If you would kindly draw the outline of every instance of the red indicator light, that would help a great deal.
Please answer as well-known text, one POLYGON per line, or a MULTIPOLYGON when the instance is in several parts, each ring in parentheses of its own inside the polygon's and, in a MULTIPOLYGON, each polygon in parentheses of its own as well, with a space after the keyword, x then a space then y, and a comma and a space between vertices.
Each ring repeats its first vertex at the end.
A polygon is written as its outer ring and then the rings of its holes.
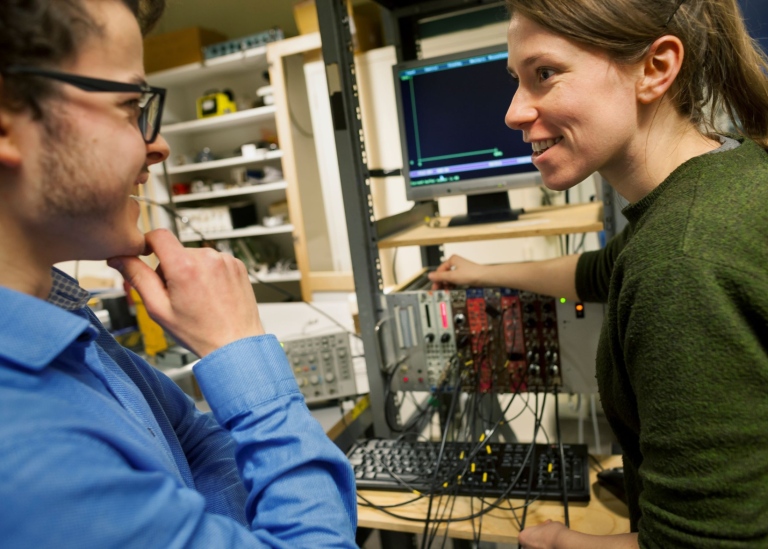
POLYGON ((408 377, 404 377, 403 380, 404 383, 406 383, 410 380, 409 379, 408 377))

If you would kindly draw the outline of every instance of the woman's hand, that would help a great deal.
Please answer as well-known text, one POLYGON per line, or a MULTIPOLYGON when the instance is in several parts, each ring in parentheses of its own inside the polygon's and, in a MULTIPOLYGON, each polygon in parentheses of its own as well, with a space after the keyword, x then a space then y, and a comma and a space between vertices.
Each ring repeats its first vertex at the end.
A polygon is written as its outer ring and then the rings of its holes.
POLYGON ((476 285, 483 286, 482 277, 485 266, 477 264, 457 255, 453 255, 439 266, 436 270, 428 274, 428 278, 433 282, 433 289, 451 289, 457 286, 476 285))
POLYGON ((570 530, 562 523, 548 520, 541 524, 527 528, 520 533, 519 538, 519 544, 522 549, 555 549, 557 546, 557 539, 565 532, 570 530))

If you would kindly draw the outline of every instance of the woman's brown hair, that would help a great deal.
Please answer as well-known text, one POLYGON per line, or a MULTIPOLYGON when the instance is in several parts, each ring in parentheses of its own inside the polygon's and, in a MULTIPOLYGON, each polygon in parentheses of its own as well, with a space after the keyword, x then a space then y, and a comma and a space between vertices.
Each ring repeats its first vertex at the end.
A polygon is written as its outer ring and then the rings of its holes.
POLYGON ((705 131, 714 130, 716 113, 725 112, 740 132, 768 149, 768 58, 748 33, 736 0, 506 0, 511 15, 519 14, 556 33, 583 44, 596 47, 608 53, 617 62, 630 64, 640 61, 656 39, 667 33, 680 38, 685 50, 683 64, 676 80, 672 99, 677 109, 705 131))

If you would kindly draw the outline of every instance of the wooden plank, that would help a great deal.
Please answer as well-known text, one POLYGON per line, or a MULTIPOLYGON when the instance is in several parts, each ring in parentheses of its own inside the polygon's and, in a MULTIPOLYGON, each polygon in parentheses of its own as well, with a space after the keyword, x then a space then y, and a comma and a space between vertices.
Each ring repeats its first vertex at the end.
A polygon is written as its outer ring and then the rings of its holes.
POLYGON ((321 291, 344 291, 353 292, 355 288, 353 276, 352 272, 322 271, 309 272, 310 282, 310 288, 312 292, 321 291))
MULTIPOLYGON (((298 270, 302 273, 300 285, 303 301, 311 301, 310 269, 306 235, 300 197, 295 149, 292 137, 292 128, 288 92, 286 85, 285 56, 294 55, 315 47, 312 40, 296 40, 304 37, 298 37, 267 44, 267 57, 269 64, 270 81, 275 99, 275 121, 281 149, 283 153, 282 166, 284 178, 287 183, 286 194, 290 220, 293 226, 294 250, 298 270)), ((317 39, 319 48, 319 35, 317 39)))
POLYGON ((435 218, 392 236, 379 241, 379 249, 406 246, 420 246, 439 245, 452 242, 465 242, 483 240, 584 233, 601 231, 603 227, 603 215, 602 202, 589 203, 560 206, 551 206, 527 210, 518 221, 454 227, 447 227, 448 217, 435 218))

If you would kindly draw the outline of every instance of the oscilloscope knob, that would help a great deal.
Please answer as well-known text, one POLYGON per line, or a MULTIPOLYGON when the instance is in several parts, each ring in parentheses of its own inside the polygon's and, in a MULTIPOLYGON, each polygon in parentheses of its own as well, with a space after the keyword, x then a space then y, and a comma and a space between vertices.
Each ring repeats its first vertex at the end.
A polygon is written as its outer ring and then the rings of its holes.
POLYGON ((440 340, 442 343, 446 343, 450 341, 451 337, 449 333, 446 332, 442 334, 440 340))
POLYGON ((466 318, 464 314, 463 313, 459 313, 454 316, 454 325, 459 326, 464 324, 466 320, 466 318))
POLYGON ((434 342, 435 338, 435 335, 431 333, 427 333, 424 338, 426 343, 430 344, 434 342))

